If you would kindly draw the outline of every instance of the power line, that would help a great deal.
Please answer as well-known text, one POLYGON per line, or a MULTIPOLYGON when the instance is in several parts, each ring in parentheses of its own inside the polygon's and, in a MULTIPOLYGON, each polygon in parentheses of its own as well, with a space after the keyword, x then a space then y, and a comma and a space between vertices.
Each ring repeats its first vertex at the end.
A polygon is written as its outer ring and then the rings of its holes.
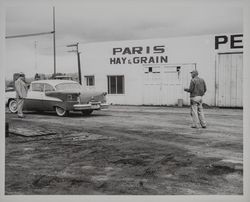
POLYGON ((51 34, 53 34, 53 47, 54 63, 54 74, 56 74, 56 41, 55 43, 56 38, 55 33, 56 33, 55 28, 55 8, 53 5, 53 31, 47 32, 36 33, 26 34, 17 35, 9 36, 5 36, 6 39, 17 38, 27 37, 36 36, 51 34))
POLYGON ((8 36, 4 37, 7 39, 15 38, 28 37, 34 36, 45 35, 52 34, 55 32, 53 31, 49 32, 45 32, 39 33, 25 34, 18 35, 8 36))

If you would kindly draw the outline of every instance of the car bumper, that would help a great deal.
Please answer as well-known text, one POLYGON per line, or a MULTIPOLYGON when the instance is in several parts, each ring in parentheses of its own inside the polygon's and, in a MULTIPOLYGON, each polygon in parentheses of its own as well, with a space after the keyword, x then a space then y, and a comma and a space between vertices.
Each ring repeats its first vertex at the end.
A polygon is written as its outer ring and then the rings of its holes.
POLYGON ((91 103, 89 104, 76 104, 73 106, 74 110, 86 110, 90 109, 94 110, 107 109, 109 106, 109 104, 105 103, 91 103))
POLYGON ((91 104, 75 104, 74 106, 73 104, 73 109, 77 111, 78 110, 84 110, 91 109, 91 104))
POLYGON ((98 102, 100 103, 90 103, 91 105, 91 109, 94 110, 107 109, 109 106, 110 105, 106 103, 102 103, 98 102))
POLYGON ((102 103, 101 105, 101 109, 107 109, 110 105, 106 103, 102 103))

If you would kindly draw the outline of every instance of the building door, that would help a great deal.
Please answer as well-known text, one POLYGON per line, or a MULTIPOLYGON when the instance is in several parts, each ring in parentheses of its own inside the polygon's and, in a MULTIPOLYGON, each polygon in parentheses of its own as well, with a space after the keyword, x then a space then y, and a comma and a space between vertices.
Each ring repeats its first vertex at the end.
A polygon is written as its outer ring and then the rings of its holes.
POLYGON ((182 99, 184 105, 189 105, 190 101, 189 100, 189 94, 183 91, 184 87, 189 87, 190 79, 191 79, 190 72, 191 70, 195 69, 195 64, 182 64, 178 65, 169 65, 149 67, 144 67, 144 87, 143 104, 152 105, 177 105, 178 99, 182 99))
POLYGON ((150 105, 161 105, 161 67, 159 66, 156 66, 152 67, 145 67, 144 70, 144 87, 143 100, 143 104, 150 105))
POLYGON ((219 54, 218 57, 218 64, 216 70, 216 105, 222 107, 242 107, 243 105, 243 54, 241 53, 227 53, 225 54, 219 54))

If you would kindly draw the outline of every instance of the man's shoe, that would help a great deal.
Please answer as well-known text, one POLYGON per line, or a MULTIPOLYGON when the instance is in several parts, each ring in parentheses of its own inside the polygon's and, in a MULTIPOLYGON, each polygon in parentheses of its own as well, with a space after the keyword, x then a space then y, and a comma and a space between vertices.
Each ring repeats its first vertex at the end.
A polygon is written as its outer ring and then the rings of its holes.
POLYGON ((206 128, 206 126, 202 126, 202 128, 206 128))
POLYGON ((18 115, 18 118, 24 118, 24 115, 18 115))

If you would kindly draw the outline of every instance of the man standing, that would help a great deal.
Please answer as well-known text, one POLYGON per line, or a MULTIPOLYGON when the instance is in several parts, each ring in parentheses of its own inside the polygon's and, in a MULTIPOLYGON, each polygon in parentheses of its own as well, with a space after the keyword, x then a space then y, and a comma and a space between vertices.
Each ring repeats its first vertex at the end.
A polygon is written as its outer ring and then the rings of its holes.
POLYGON ((206 128, 206 124, 204 115, 203 111, 202 102, 202 97, 205 93, 207 89, 206 90, 206 85, 204 80, 203 79, 198 77, 198 72, 196 69, 189 73, 191 73, 191 77, 192 77, 189 88, 185 88, 184 90, 190 93, 191 114, 191 115, 193 123, 191 127, 194 128, 198 128, 199 122, 202 127, 202 128, 206 128))
POLYGON ((15 87, 17 103, 17 113, 19 118, 23 118, 24 117, 22 109, 23 109, 24 99, 25 97, 26 99, 28 88, 25 82, 25 78, 23 73, 21 73, 20 72, 19 77, 15 82, 15 87))

